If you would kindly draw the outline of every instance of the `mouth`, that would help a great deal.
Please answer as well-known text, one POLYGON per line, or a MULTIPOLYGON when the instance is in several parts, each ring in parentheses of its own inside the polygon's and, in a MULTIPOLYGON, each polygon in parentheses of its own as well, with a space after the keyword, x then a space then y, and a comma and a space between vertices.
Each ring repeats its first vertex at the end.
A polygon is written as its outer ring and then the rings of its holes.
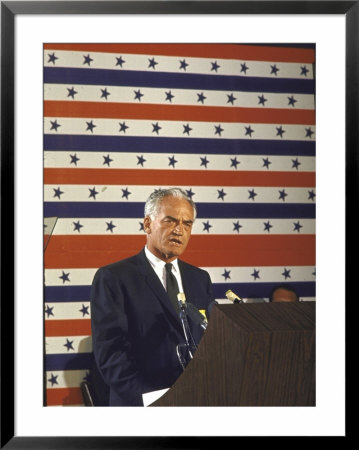
POLYGON ((170 238, 169 240, 170 244, 171 244, 175 246, 179 246, 183 245, 182 241, 176 238, 170 238))

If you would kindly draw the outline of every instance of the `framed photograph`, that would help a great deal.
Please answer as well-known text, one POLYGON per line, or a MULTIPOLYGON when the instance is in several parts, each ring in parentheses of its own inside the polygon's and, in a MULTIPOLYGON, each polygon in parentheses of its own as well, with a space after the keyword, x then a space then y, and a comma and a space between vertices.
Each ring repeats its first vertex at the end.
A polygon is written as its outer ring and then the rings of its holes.
POLYGON ((1 2, 1 167, 2 249, 1 322, 1 446, 5 448, 105 448, 198 447, 226 437, 279 436, 345 436, 345 294, 351 282, 351 251, 356 236, 348 213, 357 204, 358 2, 270 2, 215 1, 1 2), (90 287, 96 268, 138 252, 145 242, 140 210, 152 187, 182 186, 201 205, 188 252, 188 262, 209 271, 218 301, 226 303, 224 292, 229 288, 239 292, 246 302, 268 302, 272 287, 283 282, 296 290, 301 301, 316 302, 316 401, 313 407, 260 407, 86 408, 83 381, 87 380, 91 363, 90 287), (121 83, 110 82, 114 72, 121 73, 121 83), (257 79, 267 76, 263 90, 257 79), (119 196, 120 212, 112 212, 119 196), (216 150, 221 137, 221 152, 216 150))

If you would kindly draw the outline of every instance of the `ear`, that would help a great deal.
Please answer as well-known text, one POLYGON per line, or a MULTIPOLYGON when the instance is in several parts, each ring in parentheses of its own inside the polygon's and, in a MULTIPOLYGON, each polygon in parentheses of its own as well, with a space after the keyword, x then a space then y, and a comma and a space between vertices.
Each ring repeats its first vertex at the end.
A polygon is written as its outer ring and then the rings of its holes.
POLYGON ((144 219, 144 230, 146 234, 150 234, 151 232, 151 218, 148 216, 147 215, 144 219))

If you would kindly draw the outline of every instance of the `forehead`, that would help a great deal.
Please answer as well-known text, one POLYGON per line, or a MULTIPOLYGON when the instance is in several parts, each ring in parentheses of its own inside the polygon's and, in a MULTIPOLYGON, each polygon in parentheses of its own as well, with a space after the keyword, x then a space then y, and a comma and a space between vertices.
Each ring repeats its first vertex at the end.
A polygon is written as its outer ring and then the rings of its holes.
POLYGON ((296 298, 295 293, 289 290, 280 288, 275 291, 273 295, 274 298, 286 299, 287 298, 292 299, 296 298))
POLYGON ((158 215, 165 216, 170 215, 174 217, 181 216, 185 216, 191 219, 193 218, 194 214, 193 208, 191 204, 185 199, 172 196, 167 196, 162 199, 159 204, 158 209, 158 215))

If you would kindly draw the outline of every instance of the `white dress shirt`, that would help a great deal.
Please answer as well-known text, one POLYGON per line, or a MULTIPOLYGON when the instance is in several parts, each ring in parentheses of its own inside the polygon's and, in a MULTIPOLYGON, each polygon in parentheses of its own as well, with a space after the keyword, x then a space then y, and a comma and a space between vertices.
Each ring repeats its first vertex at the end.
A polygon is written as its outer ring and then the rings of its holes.
MULTIPOLYGON (((146 246, 145 249, 145 253, 147 258, 155 272, 156 273, 165 289, 166 291, 166 272, 165 265, 166 263, 154 255, 146 246)), ((176 278, 179 288, 179 292, 183 293, 184 292, 180 273, 178 265, 178 261, 176 258, 172 263, 172 273, 176 278)))

